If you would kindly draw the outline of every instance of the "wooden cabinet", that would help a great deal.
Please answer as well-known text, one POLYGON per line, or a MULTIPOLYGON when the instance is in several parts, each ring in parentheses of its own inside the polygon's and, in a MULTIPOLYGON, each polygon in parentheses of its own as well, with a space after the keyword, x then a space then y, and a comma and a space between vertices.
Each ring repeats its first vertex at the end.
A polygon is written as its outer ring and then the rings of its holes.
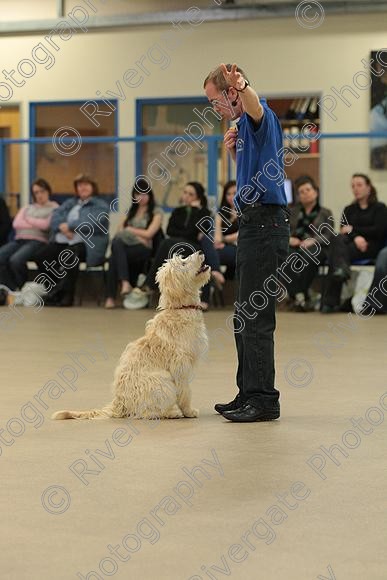
POLYGON ((318 101, 320 97, 316 95, 303 96, 282 98, 267 98, 268 104, 277 115, 281 123, 284 140, 284 147, 287 153, 284 154, 285 169, 287 176, 293 183, 299 177, 303 175, 307 175, 313 178, 317 185, 319 185, 320 177, 320 155, 318 138, 314 138, 314 134, 318 137, 320 125, 318 101))

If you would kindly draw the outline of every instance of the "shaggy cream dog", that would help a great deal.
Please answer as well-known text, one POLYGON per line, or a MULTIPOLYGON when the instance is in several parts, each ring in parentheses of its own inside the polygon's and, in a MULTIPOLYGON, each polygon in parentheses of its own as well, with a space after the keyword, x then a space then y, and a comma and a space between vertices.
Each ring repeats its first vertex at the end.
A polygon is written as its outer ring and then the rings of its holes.
POLYGON ((153 419, 164 418, 197 417, 199 412, 191 407, 191 394, 189 385, 194 365, 207 347, 207 339, 203 316, 200 306, 200 288, 210 280, 210 267, 204 264, 204 257, 201 252, 197 252, 184 259, 176 254, 159 269, 156 278, 161 294, 158 308, 159 312, 146 325, 145 336, 127 345, 116 368, 113 386, 114 400, 101 410, 79 411, 58 411, 51 417, 55 419, 70 419, 115 418, 128 417, 153 419))

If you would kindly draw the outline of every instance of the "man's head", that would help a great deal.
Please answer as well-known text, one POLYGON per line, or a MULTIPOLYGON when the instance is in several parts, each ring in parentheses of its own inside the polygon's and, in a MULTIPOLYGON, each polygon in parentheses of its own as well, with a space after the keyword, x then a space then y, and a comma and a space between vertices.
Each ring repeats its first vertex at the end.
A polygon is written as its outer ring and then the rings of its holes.
MULTIPOLYGON (((219 66, 208 74, 204 82, 204 89, 209 101, 213 106, 216 112, 220 114, 225 118, 230 120, 241 116, 243 112, 243 109, 240 97, 238 91, 227 83, 220 66, 219 66)), ((244 78, 248 80, 243 70, 238 67, 237 71, 241 73, 244 78)), ((226 64, 227 71, 231 71, 232 64, 226 64)))

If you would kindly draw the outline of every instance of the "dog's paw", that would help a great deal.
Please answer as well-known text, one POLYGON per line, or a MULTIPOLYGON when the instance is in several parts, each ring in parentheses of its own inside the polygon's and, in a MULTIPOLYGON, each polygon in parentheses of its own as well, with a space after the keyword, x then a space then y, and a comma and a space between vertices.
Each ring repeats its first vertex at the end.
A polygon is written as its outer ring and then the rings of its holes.
POLYGON ((165 417, 167 419, 179 419, 183 417, 183 415, 181 411, 177 410, 176 411, 172 411, 168 413, 165 417))
POLYGON ((179 419, 183 417, 183 414, 179 407, 175 404, 173 407, 168 410, 165 416, 166 419, 179 419))
POLYGON ((184 417, 189 418, 197 418, 199 415, 199 410, 197 409, 189 409, 183 411, 184 415, 184 417))

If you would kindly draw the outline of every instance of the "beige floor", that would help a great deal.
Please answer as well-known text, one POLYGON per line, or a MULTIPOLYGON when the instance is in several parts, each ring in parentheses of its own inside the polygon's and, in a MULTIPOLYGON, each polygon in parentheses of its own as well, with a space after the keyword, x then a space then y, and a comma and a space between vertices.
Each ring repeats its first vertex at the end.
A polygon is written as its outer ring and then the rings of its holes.
POLYGON ((205 315, 211 339, 211 350, 193 380, 194 402, 201 410, 201 418, 155 423, 116 421, 78 422, 50 422, 50 413, 61 408, 91 408, 110 400, 109 385, 116 360, 127 341, 142 334, 144 322, 153 313, 146 311, 132 313, 90 308, 28 310, 1 322, 1 429, 8 427, 14 434, 14 442, 1 430, 1 524, 3 531, 0 578, 15 580, 57 580, 77 578, 117 578, 181 580, 220 579, 227 575, 237 579, 288 580, 383 580, 387 579, 386 452, 387 421, 381 419, 387 410, 386 379, 386 318, 350 321, 346 315, 329 316, 280 313, 277 335, 277 382, 282 393, 282 420, 265 424, 232 425, 213 412, 213 402, 229 400, 234 394, 235 355, 232 338, 225 322, 230 312, 218 310, 205 315), (360 425, 366 435, 352 425, 350 419, 367 416, 374 426, 365 420, 360 425), (324 451, 338 443, 347 457, 336 447, 335 462, 324 451), (72 470, 94 470, 84 482, 72 470), (87 350, 79 360, 83 370, 68 353, 87 350), (187 472, 197 466, 202 467, 191 476, 187 472), (124 539, 131 552, 121 546, 124 539))

